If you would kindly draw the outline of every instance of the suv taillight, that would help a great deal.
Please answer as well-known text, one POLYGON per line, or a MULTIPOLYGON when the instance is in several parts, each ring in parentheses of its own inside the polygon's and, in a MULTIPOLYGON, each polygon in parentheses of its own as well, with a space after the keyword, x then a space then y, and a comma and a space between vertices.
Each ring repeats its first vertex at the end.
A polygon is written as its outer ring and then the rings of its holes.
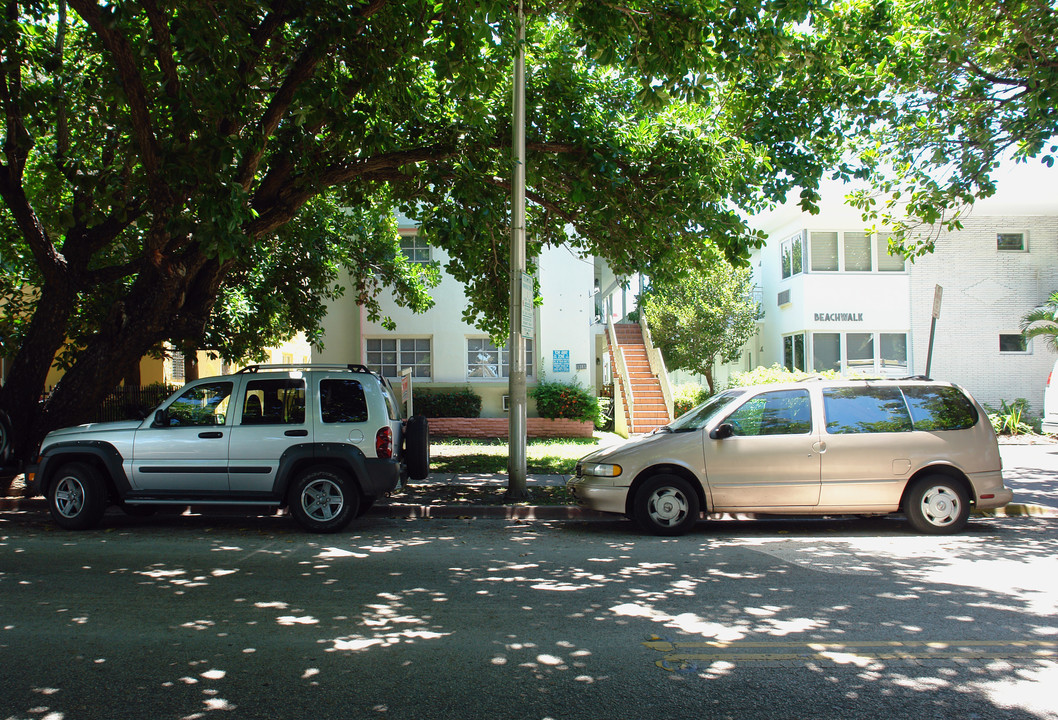
POLYGON ((1049 373, 1046 385, 1047 387, 1051 387, 1051 381, 1052 383, 1053 369, 1051 373, 1049 373))
POLYGON ((393 436, 392 429, 388 426, 384 426, 377 431, 375 442, 376 457, 380 459, 388 459, 392 457, 393 453, 393 436))

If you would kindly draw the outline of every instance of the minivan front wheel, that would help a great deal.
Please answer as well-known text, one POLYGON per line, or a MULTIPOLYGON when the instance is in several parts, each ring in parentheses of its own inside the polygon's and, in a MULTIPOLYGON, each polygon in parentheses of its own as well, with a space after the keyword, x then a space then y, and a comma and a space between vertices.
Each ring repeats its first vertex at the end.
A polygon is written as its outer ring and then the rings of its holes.
POLYGON ((967 524, 970 511, 970 504, 968 496, 962 485, 955 479, 942 475, 933 475, 918 479, 910 489, 905 499, 904 511, 911 526, 919 532, 929 534, 949 534, 961 531, 967 524))
POLYGON ((689 531, 697 521, 699 516, 699 504, 698 497, 691 485, 681 477, 669 474, 659 474, 647 480, 638 490, 634 500, 633 515, 640 526, 651 534, 669 536, 680 535, 689 531))

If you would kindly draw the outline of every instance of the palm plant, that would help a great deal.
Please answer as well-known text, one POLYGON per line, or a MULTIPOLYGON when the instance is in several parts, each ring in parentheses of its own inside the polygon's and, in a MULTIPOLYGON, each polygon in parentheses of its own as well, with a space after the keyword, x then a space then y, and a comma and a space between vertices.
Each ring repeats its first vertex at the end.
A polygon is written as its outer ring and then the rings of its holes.
POLYGON ((1058 352, 1058 291, 1051 294, 1046 302, 1038 306, 1023 316, 1021 320, 1021 329, 1026 338, 1043 337, 1052 349, 1058 352))

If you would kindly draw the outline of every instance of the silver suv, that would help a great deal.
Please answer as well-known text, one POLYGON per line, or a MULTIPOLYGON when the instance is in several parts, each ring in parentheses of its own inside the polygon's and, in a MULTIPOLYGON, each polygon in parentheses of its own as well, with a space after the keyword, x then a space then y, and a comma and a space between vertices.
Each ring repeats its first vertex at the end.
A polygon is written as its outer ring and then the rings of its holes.
POLYGON ((645 530, 662 536, 686 533, 704 511, 709 513, 840 514, 884 514, 902 511, 916 531, 935 534, 957 532, 966 525, 971 508, 999 508, 1011 501, 1012 492, 1004 487, 997 438, 983 408, 956 385, 924 380, 884 381, 808 381, 796 383, 734 388, 718 394, 654 433, 617 447, 603 449, 582 458, 568 487, 582 506, 635 518, 645 530))
POLYGON ((188 383, 141 421, 95 423, 52 431, 43 441, 37 462, 26 470, 29 493, 46 496, 53 520, 66 529, 86 529, 98 524, 110 502, 137 513, 162 505, 225 505, 285 507, 305 529, 315 532, 337 532, 407 477, 425 479, 429 469, 429 434, 427 420, 419 415, 402 421, 400 408, 387 381, 362 366, 302 365, 250 366, 233 375, 204 378, 188 383))

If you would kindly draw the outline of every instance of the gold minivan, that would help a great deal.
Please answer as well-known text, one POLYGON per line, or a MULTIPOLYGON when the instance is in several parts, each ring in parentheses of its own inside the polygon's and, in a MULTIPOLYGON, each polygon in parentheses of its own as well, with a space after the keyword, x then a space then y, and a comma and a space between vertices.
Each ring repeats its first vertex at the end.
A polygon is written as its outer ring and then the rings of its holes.
POLYGON ((687 532, 704 512, 815 515, 904 513, 914 530, 931 534, 956 533, 966 525, 971 509, 999 508, 1010 502, 1013 493, 1004 486, 997 438, 984 409, 963 389, 953 384, 919 379, 900 380, 818 380, 735 388, 718 393, 665 427, 619 446, 601 449, 581 459, 568 486, 580 505, 594 510, 624 514, 655 535, 677 535, 687 532))

